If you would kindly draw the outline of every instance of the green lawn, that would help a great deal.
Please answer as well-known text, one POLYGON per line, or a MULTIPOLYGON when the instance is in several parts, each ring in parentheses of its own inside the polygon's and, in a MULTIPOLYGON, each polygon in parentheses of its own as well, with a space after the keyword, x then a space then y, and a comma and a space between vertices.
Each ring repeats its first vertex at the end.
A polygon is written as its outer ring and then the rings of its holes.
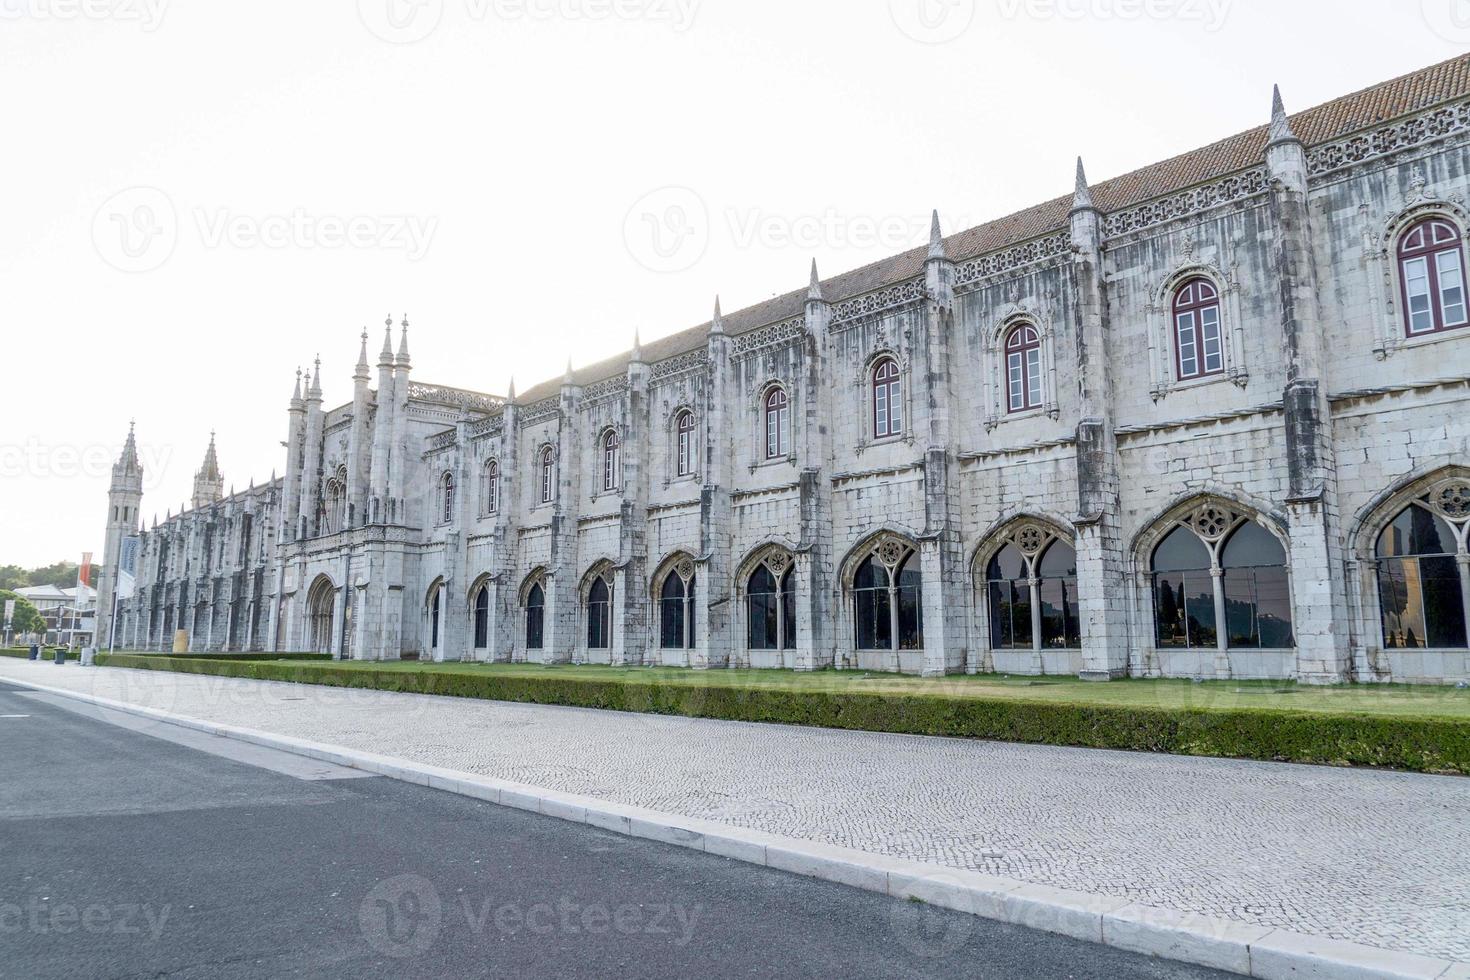
POLYGON ((745 689, 751 691, 920 695, 1124 708, 1228 710, 1247 709, 1382 717, 1470 719, 1470 689, 1397 685, 1306 686, 1292 682, 1224 681, 1197 682, 1174 680, 1132 679, 1103 683, 1085 682, 1071 677, 957 676, 933 679, 854 671, 715 670, 697 671, 681 668, 615 668, 607 666, 343 661, 327 663, 279 660, 260 654, 259 661, 289 663, 304 670, 325 669, 441 675, 458 675, 533 680, 565 679, 675 687, 745 689))

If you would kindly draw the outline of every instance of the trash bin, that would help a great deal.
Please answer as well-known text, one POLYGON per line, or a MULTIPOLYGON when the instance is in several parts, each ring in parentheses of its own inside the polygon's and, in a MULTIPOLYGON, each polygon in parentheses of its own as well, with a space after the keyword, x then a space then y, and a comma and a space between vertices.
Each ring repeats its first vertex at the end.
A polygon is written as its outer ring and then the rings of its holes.
POLYGON ((64 665, 66 658, 66 648, 59 647, 55 650, 54 663, 58 665, 64 665))
POLYGON ((34 661, 39 660, 39 645, 33 643, 30 645, 29 652, 29 660, 34 661))

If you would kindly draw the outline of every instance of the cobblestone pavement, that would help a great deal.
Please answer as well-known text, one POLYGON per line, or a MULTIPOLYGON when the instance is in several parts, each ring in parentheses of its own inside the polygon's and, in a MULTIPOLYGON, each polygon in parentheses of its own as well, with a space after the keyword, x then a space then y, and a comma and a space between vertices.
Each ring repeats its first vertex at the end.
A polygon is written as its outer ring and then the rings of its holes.
POLYGON ((1280 928, 1470 961, 1470 779, 813 729, 406 695, 106 668, 96 669, 0 660, 0 674, 183 714, 760 830, 1280 928))

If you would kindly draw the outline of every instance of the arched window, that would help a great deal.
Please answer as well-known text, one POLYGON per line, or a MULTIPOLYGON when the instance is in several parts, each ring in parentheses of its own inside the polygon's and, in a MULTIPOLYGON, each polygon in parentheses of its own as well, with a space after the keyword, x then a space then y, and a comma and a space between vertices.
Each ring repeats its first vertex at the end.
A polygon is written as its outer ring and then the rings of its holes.
POLYGON ((482 586, 476 593, 474 603, 474 648, 479 649, 488 648, 489 586, 482 586))
POLYGON ((554 482, 554 450, 549 446, 542 450, 539 463, 540 469, 540 499, 543 504, 550 503, 553 499, 555 487, 554 482))
POLYGON ((1455 225, 1442 219, 1427 219, 1410 228, 1401 238, 1398 249, 1407 334, 1412 336, 1464 326, 1468 323, 1461 235, 1455 225))
POLYGON ((768 459, 777 459, 788 455, 789 438, 788 434, 789 420, 789 398, 784 389, 775 386, 766 396, 764 406, 767 451, 766 455, 768 459))
POLYGON ((1023 324, 1012 329, 1007 335, 1005 346, 1006 350, 1008 407, 1009 412, 1017 412, 1041 407, 1043 403, 1040 337, 1034 326, 1023 324))
POLYGON ((430 648, 437 651, 440 644, 440 624, 442 588, 436 588, 432 596, 430 604, 431 634, 430 648))
POLYGON ((1158 647, 1201 649, 1258 648, 1285 649, 1294 646, 1290 585, 1285 551, 1280 542, 1258 523, 1213 505, 1206 505, 1176 526, 1158 545, 1152 557, 1158 647))
POLYGON ((1176 364, 1180 381, 1224 373, 1224 357, 1219 294, 1217 289, 1211 281, 1203 277, 1190 280, 1176 290, 1173 303, 1173 314, 1175 330, 1176 364))
MULTIPOLYGON (((308 599, 308 627, 309 631, 308 644, 311 651, 318 653, 332 653, 332 638, 335 607, 335 591, 330 580, 322 575, 311 588, 308 599)), ((170 613, 163 635, 167 636, 172 620, 170 613)))
POLYGON ((452 473, 446 471, 441 478, 441 491, 440 495, 441 511, 440 523, 449 524, 453 519, 455 485, 452 473))
POLYGON ((592 649, 608 649, 611 643, 611 588, 604 575, 597 575, 589 589, 586 610, 587 632, 587 648, 592 649))
POLYGON ((991 559, 985 571, 991 631, 991 648, 998 650, 1080 649, 1081 643, 1077 601, 1076 556, 1072 546, 1036 525, 1026 524, 1012 534, 1009 541, 991 559))
POLYGON ((527 592, 525 611, 526 649, 542 649, 544 642, 544 624, 545 592, 541 583, 537 581, 527 592))
POLYGON ((1463 648, 1467 647, 1466 597, 1470 592, 1470 568, 1457 560, 1466 550, 1451 523, 1416 501, 1400 513, 1383 531, 1377 543, 1378 579, 1385 648, 1463 648))
POLYGON ((855 641, 858 650, 917 650, 923 648, 922 623, 922 578, 914 550, 896 539, 885 539, 860 563, 854 578, 855 641))
POLYGON ((481 504, 482 512, 488 516, 498 512, 499 487, 499 474, 498 461, 491 459, 484 464, 482 471, 481 504))
POLYGON ((695 645, 695 576, 692 563, 686 560, 665 576, 660 592, 660 646, 664 649, 692 649, 695 645))
POLYGON ((792 564, 783 552, 762 562, 747 579, 748 647, 752 650, 786 650, 796 648, 795 599, 792 564))
POLYGON ((620 439, 615 431, 609 430, 604 436, 601 442, 603 458, 603 491, 609 491, 615 490, 619 487, 620 471, 620 439))
POLYGON ((873 422, 875 439, 900 435, 903 431, 902 383, 898 364, 891 358, 883 358, 872 371, 873 422))
POLYGON ((676 420, 676 442, 677 476, 689 476, 694 472, 695 460, 694 434, 695 430, 695 420, 692 411, 684 410, 679 413, 676 420))

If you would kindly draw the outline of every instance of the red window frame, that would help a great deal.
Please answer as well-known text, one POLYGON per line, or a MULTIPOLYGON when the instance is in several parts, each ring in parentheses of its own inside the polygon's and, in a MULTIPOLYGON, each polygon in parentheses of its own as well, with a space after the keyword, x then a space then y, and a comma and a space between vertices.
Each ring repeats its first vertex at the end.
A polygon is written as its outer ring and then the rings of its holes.
POLYGON ((902 382, 900 370, 896 361, 890 357, 884 357, 873 369, 871 379, 873 429, 875 438, 886 438, 901 435, 903 431, 902 382))
POLYGON ((1459 230, 1453 223, 1441 218, 1428 218, 1410 227, 1399 239, 1398 253, 1400 293, 1404 311, 1404 327, 1406 336, 1421 336, 1470 325, 1470 307, 1467 307, 1463 239, 1459 230), (1409 265, 1423 261, 1428 307, 1420 312, 1429 314, 1430 326, 1414 330, 1415 311, 1411 304, 1409 265), (1446 303, 1442 278, 1441 257, 1454 255, 1459 282, 1457 287, 1459 294, 1458 303, 1446 303), (1451 323, 1447 310, 1458 306, 1458 319, 1451 323))
POLYGON ((616 431, 609 430, 602 439, 603 459, 603 491, 611 491, 619 488, 620 440, 616 431))
POLYGON ((789 397, 783 388, 775 387, 767 395, 765 401, 765 413, 767 452, 766 459, 780 459, 788 454, 789 397))
POLYGON ((1224 345, 1225 341, 1219 291, 1213 282, 1203 277, 1197 277, 1184 283, 1175 291, 1172 306, 1173 333, 1177 376, 1180 382, 1223 374, 1225 362, 1224 345), (1186 367, 1185 348, 1186 344, 1184 319, 1189 316, 1189 345, 1193 370, 1186 367), (1214 329, 1214 354, 1215 366, 1210 366, 1211 355, 1205 328, 1211 324, 1214 329))
POLYGON ((693 470, 693 436, 695 425, 692 411, 684 410, 679 414, 676 425, 677 476, 685 476, 692 474, 693 470))
POLYGON ((1008 412, 1015 413, 1043 407, 1043 390, 1041 373, 1039 332, 1031 324, 1021 324, 1011 329, 1006 335, 1005 355, 1008 412))

